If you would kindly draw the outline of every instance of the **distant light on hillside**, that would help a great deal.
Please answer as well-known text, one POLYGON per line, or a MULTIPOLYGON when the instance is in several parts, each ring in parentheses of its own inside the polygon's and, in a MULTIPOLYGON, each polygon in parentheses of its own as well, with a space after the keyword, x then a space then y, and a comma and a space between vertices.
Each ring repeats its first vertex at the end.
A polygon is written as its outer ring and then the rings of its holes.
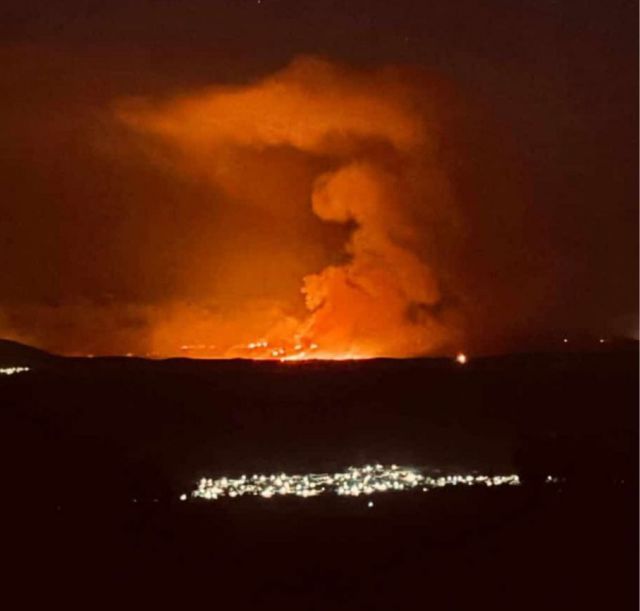
POLYGON ((10 367, 0 368, 0 375, 4 375, 8 376, 29 371, 31 369, 28 367, 19 366, 10 367))

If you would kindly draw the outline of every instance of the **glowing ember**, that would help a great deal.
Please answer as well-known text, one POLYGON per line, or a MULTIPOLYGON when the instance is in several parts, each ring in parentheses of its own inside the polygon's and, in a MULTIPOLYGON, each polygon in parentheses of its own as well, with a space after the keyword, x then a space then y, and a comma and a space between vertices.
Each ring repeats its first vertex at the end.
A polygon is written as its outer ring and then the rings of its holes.
POLYGON ((282 362, 301 362, 315 360, 356 360, 373 358, 367 355, 347 352, 340 353, 323 350, 317 343, 297 338, 293 342, 275 344, 265 340, 250 342, 245 346, 234 349, 233 354, 241 357, 258 360, 276 360, 282 362))

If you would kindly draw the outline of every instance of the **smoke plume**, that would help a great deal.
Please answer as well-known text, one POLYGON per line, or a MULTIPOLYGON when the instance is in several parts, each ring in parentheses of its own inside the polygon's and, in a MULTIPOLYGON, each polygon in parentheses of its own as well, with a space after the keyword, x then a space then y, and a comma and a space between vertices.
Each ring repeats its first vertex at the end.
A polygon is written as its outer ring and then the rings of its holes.
MULTIPOLYGON (((342 232, 329 257, 334 260, 317 270, 310 269, 298 279, 306 311, 295 310, 299 296, 277 297, 268 285, 261 294, 239 296, 223 314, 176 307, 152 326, 156 352, 173 352, 179 344, 193 345, 195 339, 189 329, 198 328, 198 344, 210 345, 215 353, 293 357, 314 350, 315 356, 407 356, 442 350, 461 332, 445 299, 437 269, 429 259, 435 227, 446 227, 455 217, 449 186, 437 156, 440 129, 435 108, 411 82, 416 75, 392 68, 357 72, 314 58, 300 58, 275 75, 245 86, 219 87, 187 93, 168 100, 128 99, 117 106, 117 116, 140 136, 145 151, 167 170, 208 182, 227 207, 239 206, 244 210, 243 227, 232 236, 233 243, 225 251, 225 274, 259 275, 261 266, 247 239, 257 225, 265 232, 278 231, 277 224, 296 224, 292 210, 310 209, 316 217, 312 224, 293 231, 282 251, 282 274, 288 275, 300 242, 322 241, 315 226, 318 220, 342 232), (234 258, 233 249, 243 254, 234 258)), ((211 274, 216 275, 216 263, 211 261, 211 274)))

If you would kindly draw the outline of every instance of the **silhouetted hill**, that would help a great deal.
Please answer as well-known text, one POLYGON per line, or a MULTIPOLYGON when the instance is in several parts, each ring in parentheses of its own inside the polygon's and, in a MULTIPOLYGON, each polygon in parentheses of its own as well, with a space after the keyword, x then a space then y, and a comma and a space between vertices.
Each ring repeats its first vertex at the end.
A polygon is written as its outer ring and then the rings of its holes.
POLYGON ((9 366, 32 366, 45 363, 50 363, 56 358, 63 358, 57 357, 47 352, 12 340, 4 339, 0 339, 0 367, 9 366))
POLYGON ((637 508, 638 352, 624 349, 472 358, 462 367, 453 358, 299 363, 173 359, 158 361, 127 357, 60 358, 11 342, 2 342, 3 354, 34 368, 28 375, 0 376, 0 479, 7 498, 3 502, 9 541, 8 565, 28 567, 21 597, 37 582, 47 597, 82 592, 83 604, 113 577, 127 592, 136 587, 146 608, 154 596, 164 602, 175 588, 175 606, 185 606, 185 592, 202 593, 202 584, 212 583, 218 605, 230 608, 301 609, 408 609, 428 607, 433 609, 502 608, 482 603, 489 595, 508 609, 573 608, 634 609, 637 574, 637 508), (327 471, 375 461, 460 471, 519 472, 524 486, 479 490, 474 488, 376 496, 373 510, 361 498, 257 499, 212 503, 179 503, 178 494, 191 490, 199 477, 259 472, 327 471), (548 473, 566 478, 560 486, 543 485, 548 473), (551 592, 553 603, 531 597, 551 592), (301 602, 303 592, 311 592, 312 604, 301 602))
POLYGON ((182 491, 201 475, 284 470, 327 470, 374 461, 426 465, 455 469, 519 470, 535 481, 550 473, 570 475, 583 480, 634 473, 637 440, 638 354, 626 350, 472 358, 463 367, 451 359, 426 359, 296 363, 175 359, 156 361, 134 358, 58 358, 27 349, 25 355, 52 360, 28 374, 0 379, 0 476, 27 495, 34 472, 51 488, 43 498, 90 496, 93 485, 99 498, 118 495, 125 497, 150 485, 161 495, 166 488, 182 491))

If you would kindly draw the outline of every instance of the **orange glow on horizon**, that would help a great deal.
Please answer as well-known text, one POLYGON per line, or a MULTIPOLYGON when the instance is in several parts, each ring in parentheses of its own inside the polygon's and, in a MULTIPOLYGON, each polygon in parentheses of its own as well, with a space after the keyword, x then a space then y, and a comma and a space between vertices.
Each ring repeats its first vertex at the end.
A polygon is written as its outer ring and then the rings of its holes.
MULTIPOLYGON (((315 58, 301 57, 276 74, 243 86, 203 88, 168 100, 122 100, 115 109, 117 118, 153 148, 160 143, 174 171, 210 185, 233 229, 219 236, 218 265, 210 280, 219 293, 203 304, 181 301, 169 306, 151 322, 152 352, 174 354, 178 337, 186 343, 180 353, 197 358, 239 358, 282 361, 329 360, 420 356, 442 350, 458 332, 454 313, 443 307, 444 298, 434 258, 428 254, 429 229, 437 225, 439 233, 453 219, 452 190, 437 154, 438 124, 434 101, 418 89, 405 71, 394 69, 359 71, 315 58), (328 248, 326 241, 332 228, 341 241, 328 248)), ((204 265, 185 282, 206 286, 210 281, 204 265)))
MULTIPOLYGON (((215 360, 234 360, 267 361, 293 364, 300 363, 307 363, 319 361, 346 361, 367 360, 378 358, 378 355, 351 351, 344 352, 323 350, 315 343, 305 347, 299 344, 289 349, 280 346, 275 347, 266 341, 250 342, 247 346, 234 349, 225 354, 221 354, 203 345, 190 346, 186 345, 181 346, 181 356, 190 359, 215 360)), ((169 358, 174 355, 147 354, 146 357, 169 358)))

